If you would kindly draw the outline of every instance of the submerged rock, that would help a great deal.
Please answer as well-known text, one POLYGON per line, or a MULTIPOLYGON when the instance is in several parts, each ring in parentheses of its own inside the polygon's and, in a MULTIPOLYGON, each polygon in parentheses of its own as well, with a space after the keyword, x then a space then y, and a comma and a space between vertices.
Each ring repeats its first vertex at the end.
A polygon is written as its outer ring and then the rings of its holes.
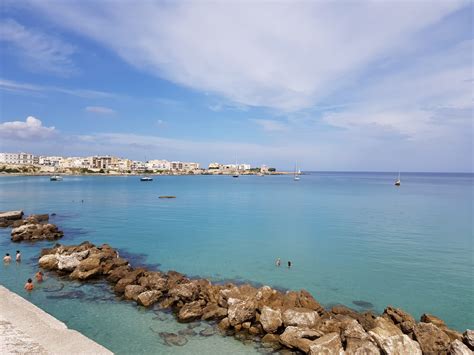
POLYGON ((166 332, 160 332, 159 335, 164 341, 166 345, 171 346, 183 346, 188 342, 186 338, 185 337, 178 334, 166 332))

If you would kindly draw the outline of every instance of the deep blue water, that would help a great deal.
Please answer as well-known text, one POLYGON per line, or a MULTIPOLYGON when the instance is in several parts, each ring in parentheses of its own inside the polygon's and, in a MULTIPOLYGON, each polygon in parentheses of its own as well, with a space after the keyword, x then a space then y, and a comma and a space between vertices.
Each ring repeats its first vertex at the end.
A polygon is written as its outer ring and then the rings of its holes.
MULTIPOLYGON (((67 232, 62 243, 76 243, 86 240, 96 243, 107 243, 128 253, 141 254, 144 263, 158 264, 162 270, 174 269, 192 276, 197 275, 217 280, 249 281, 289 289, 307 288, 323 305, 341 303, 359 310, 371 305, 380 313, 388 304, 403 308, 417 317, 426 311, 444 319, 449 326, 461 330, 474 327, 473 226, 473 174, 434 174, 402 173, 402 187, 392 186, 396 174, 380 173, 326 173, 305 175, 296 183, 291 176, 242 176, 237 179, 225 176, 162 176, 149 183, 140 182, 137 177, 67 177, 61 182, 50 182, 47 177, 0 177, 0 210, 22 209, 27 213, 58 213, 52 220, 67 232), (293 262, 292 269, 274 267, 276 257, 293 262), (175 200, 158 199, 158 195, 177 195, 175 200)), ((141 310, 129 303, 116 302, 107 288, 99 285, 83 286, 65 281, 62 293, 83 289, 77 298, 56 299, 50 298, 59 281, 51 277, 46 284, 29 296, 32 301, 69 325, 119 353, 176 352, 190 353, 194 351, 221 352, 224 348, 246 353, 256 350, 231 339, 218 336, 207 338, 193 337, 185 347, 165 347, 150 327, 175 330, 185 326, 176 323, 170 315, 164 315, 157 321, 153 312, 141 310)), ((21 294, 25 278, 33 273, 40 248, 48 246, 48 242, 31 245, 10 243, 8 230, 0 230, 0 254, 21 248, 26 259, 23 264, 0 268, 1 283, 21 294)))

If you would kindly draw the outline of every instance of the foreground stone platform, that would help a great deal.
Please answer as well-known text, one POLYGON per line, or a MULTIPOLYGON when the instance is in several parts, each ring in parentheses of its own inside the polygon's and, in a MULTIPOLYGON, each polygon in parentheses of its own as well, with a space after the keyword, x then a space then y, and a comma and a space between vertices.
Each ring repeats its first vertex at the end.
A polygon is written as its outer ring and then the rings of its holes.
POLYGON ((23 298, 0 285, 0 354, 93 354, 108 355, 113 354, 112 352, 76 331, 68 328, 64 323, 58 320, 23 298))

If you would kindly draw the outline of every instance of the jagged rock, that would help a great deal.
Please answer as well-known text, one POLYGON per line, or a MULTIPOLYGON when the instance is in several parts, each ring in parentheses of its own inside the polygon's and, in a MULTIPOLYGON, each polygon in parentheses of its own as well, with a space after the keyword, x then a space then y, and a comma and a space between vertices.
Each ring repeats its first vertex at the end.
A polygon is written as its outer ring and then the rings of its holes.
POLYGON ((255 335, 259 335, 264 334, 264 332, 262 326, 259 324, 253 324, 248 330, 249 334, 255 335))
POLYGON ((233 298, 228 298, 227 302, 229 306, 228 309, 228 318, 231 325, 234 326, 242 323, 246 321, 251 320, 255 317, 256 305, 254 301, 250 300, 247 301, 233 298))
POLYGON ((403 333, 407 334, 411 334, 416 324, 415 320, 410 314, 406 312, 401 309, 388 306, 384 311, 384 316, 388 317, 391 321, 401 329, 403 333))
POLYGON ((472 355, 473 353, 467 346, 460 341, 458 340, 454 340, 450 345, 448 349, 448 354, 451 355, 472 355))
POLYGON ((124 298, 128 300, 132 300, 137 301, 139 295, 147 290, 146 289, 146 288, 140 285, 128 285, 125 287, 124 298))
POLYGON ((463 336, 462 340, 464 344, 468 346, 471 350, 474 350, 474 331, 472 330, 467 329, 463 334, 463 336))
POLYGON ((277 350, 280 348, 281 348, 280 341, 280 336, 276 334, 267 334, 261 339, 261 343, 263 347, 270 348, 277 350))
POLYGON ((426 314, 426 313, 421 316, 420 321, 424 323, 431 323, 435 325, 445 333, 447 334, 451 341, 458 340, 462 341, 462 335, 461 333, 451 329, 449 329, 443 320, 431 314, 426 314))
POLYGON ((58 260, 55 254, 48 254, 43 256, 39 259, 39 266, 42 268, 50 270, 54 270, 57 269, 58 265, 58 260))
POLYGON ((114 291, 119 294, 121 294, 125 292, 125 288, 129 285, 133 285, 136 280, 135 278, 126 276, 118 281, 116 285, 114 287, 114 291))
POLYGON ((188 302, 196 300, 196 299, 199 294, 199 289, 195 282, 186 282, 188 283, 184 283, 178 284, 168 291, 168 295, 177 299, 179 299, 185 302, 188 302))
POLYGON ((130 270, 130 268, 128 265, 124 265, 116 268, 112 271, 110 271, 108 276, 107 279, 109 282, 113 283, 117 283, 120 279, 125 278, 125 276, 129 274, 130 270))
POLYGON ((30 223, 12 229, 11 234, 11 240, 14 242, 19 242, 23 240, 33 241, 42 240, 55 240, 60 238, 65 234, 59 230, 57 226, 53 224, 44 224, 30 223))
POLYGON ((229 319, 226 317, 219 322, 218 326, 220 330, 225 331, 229 329, 231 325, 229 319))
POLYGON ((225 308, 220 307, 216 304, 214 303, 210 303, 212 304, 207 304, 203 311, 202 319, 205 320, 215 319, 219 319, 223 318, 227 316, 227 309, 225 308))
POLYGON ((150 289, 158 290, 162 291, 166 290, 167 284, 167 280, 163 275, 162 273, 158 272, 149 272, 144 276, 142 276, 139 280, 139 284, 150 289))
POLYGON ((300 290, 298 296, 298 302, 300 307, 310 309, 318 312, 319 316, 325 313, 324 307, 322 307, 320 303, 315 300, 314 298, 308 291, 304 290, 300 290))
POLYGON ((295 348, 307 353, 309 352, 311 346, 316 339, 323 335, 322 333, 311 329, 305 328, 301 328, 292 326, 288 326, 285 330, 280 336, 280 343, 290 348, 295 348))
POLYGON ((128 261, 125 259, 119 257, 115 257, 110 259, 105 260, 102 264, 103 273, 105 274, 109 274, 113 272, 116 269, 123 266, 128 266, 128 261))
POLYGON ((83 280, 85 280, 99 276, 101 273, 101 269, 100 267, 96 267, 96 268, 84 271, 81 270, 79 266, 68 276, 72 279, 83 280))
POLYGON ((450 343, 449 337, 440 329, 432 323, 428 323, 420 322, 415 326, 414 331, 414 338, 420 345, 421 349, 423 353, 434 354, 446 354, 450 343))
POLYGON ((304 327, 311 328, 315 326, 319 318, 319 314, 316 311, 305 308, 290 308, 283 312, 282 319, 285 326, 291 326, 304 327))
POLYGON ((325 335, 312 342, 310 349, 309 354, 314 355, 320 355, 325 354, 329 355, 336 354, 344 354, 344 349, 343 349, 340 337, 338 333, 333 332, 325 335))
POLYGON ((177 285, 181 283, 184 283, 189 281, 184 275, 178 272, 174 271, 168 271, 167 274, 167 289, 171 289, 175 287, 177 285))
POLYGON ((365 331, 363 327, 354 319, 350 320, 352 321, 347 322, 345 327, 342 331, 341 336, 342 340, 346 345, 345 353, 348 354, 369 355, 373 355, 380 354, 379 350, 372 340, 370 336, 365 331))
POLYGON ((10 226, 17 220, 21 220, 23 217, 23 211, 19 210, 17 211, 12 211, 0 212, 0 227, 6 227, 10 226))
POLYGON ((178 314, 178 317, 179 321, 184 322, 190 322, 197 319, 201 318, 203 314, 203 309, 205 305, 205 301, 203 300, 199 300, 189 303, 185 304, 180 310, 178 314))
POLYGON ((88 250, 83 250, 85 251, 74 252, 68 255, 55 254, 58 260, 58 269, 62 271, 71 271, 75 269, 80 263, 82 260, 88 256, 89 252, 88 250))
POLYGON ((264 306, 261 311, 260 319, 259 320, 265 332, 270 333, 275 333, 282 324, 283 323, 282 318, 282 316, 280 310, 274 310, 269 307, 265 306, 264 306))
POLYGON ((162 332, 158 334, 160 335, 160 337, 164 340, 165 344, 169 346, 182 346, 186 344, 187 343, 187 339, 183 336, 174 333, 162 332))
POLYGON ((387 354, 421 354, 420 345, 408 337, 407 335, 403 334, 401 330, 390 321, 379 316, 375 321, 376 326, 368 332, 379 348, 383 350, 387 354))
POLYGON ((151 290, 149 291, 145 291, 138 295, 137 299, 137 303, 146 307, 150 306, 158 301, 162 294, 162 292, 157 290, 151 290))

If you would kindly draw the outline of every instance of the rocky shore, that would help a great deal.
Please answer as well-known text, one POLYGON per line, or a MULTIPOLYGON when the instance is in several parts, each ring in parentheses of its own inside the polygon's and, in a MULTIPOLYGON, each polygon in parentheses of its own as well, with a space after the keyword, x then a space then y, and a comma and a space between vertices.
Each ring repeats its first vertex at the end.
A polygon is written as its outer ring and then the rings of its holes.
POLYGON ((54 224, 49 223, 49 214, 34 214, 24 218, 24 214, 23 211, 9 211, 0 213, 0 227, 12 227, 11 236, 11 240, 15 242, 25 241, 56 240, 63 237, 64 233, 54 224))
MULTIPOLYGON (((267 352, 324 354, 472 354, 474 349, 474 332, 468 329, 462 334, 447 327, 441 319, 425 313, 418 322, 409 314, 398 308, 387 307, 380 316, 369 312, 360 313, 344 306, 336 306, 327 311, 306 290, 281 292, 268 286, 257 288, 250 285, 214 284, 205 279, 191 279, 175 271, 162 272, 132 267, 126 259, 120 257, 118 252, 108 245, 96 246, 88 242, 78 245, 68 246, 57 244, 51 249, 43 249, 38 263, 43 269, 50 270, 74 280, 86 281, 94 279, 106 279, 117 294, 144 307, 155 307, 172 310, 180 322, 209 321, 223 334, 241 339, 259 342, 267 352)), ((165 333, 161 335, 168 345, 184 345, 186 341, 184 334, 165 333)))

